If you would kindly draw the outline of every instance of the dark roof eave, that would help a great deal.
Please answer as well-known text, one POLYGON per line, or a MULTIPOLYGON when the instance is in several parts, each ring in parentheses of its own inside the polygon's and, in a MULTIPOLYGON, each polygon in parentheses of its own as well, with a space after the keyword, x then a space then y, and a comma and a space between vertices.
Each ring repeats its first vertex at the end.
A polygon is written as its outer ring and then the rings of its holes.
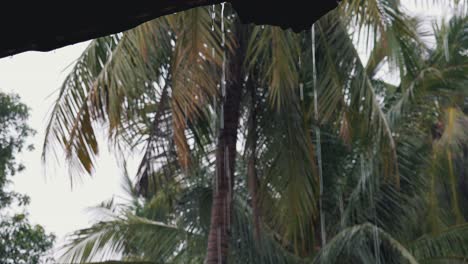
MULTIPOLYGON (((154 18, 200 6, 216 4, 224 2, 220 0, 159 0, 130 2, 135 4, 119 5, 120 1, 115 2, 102 1, 82 1, 74 3, 73 1, 48 2, 42 1, 32 1, 24 3, 20 1, 9 1, 2 3, 0 11, 0 58, 30 50, 41 51, 47 51, 83 41, 128 30, 154 18)), ((291 28, 296 31, 302 30, 308 27, 324 14, 337 6, 336 0, 321 0, 317 8, 310 10, 308 1, 298 0, 279 1, 275 0, 231 0, 242 21, 248 23, 276 25, 285 28, 291 28)))

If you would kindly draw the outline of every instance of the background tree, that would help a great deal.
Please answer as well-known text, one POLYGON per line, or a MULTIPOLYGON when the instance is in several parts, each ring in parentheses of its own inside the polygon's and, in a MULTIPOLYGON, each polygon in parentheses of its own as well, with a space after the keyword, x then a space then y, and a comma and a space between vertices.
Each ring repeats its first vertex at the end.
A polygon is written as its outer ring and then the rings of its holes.
MULTIPOLYGON (((33 226, 29 222, 24 208, 29 202, 29 197, 20 194, 10 190, 10 182, 15 173, 19 172, 24 169, 24 165, 17 162, 16 157, 26 146, 27 138, 35 132, 27 125, 27 121, 29 114, 29 110, 26 105, 22 104, 18 96, 13 94, 7 94, 0 92, 0 205, 0 263, 4 264, 17 263, 28 263, 37 264, 41 263, 42 257, 52 248, 54 240, 54 236, 46 233, 42 226, 38 225, 33 226)), ((29 150, 33 146, 27 146, 29 150)))
POLYGON ((12 216, 2 214, 2 219, 0 223, 0 263, 4 264, 19 263, 30 263, 34 264, 45 263, 51 263, 47 261, 52 261, 52 255, 46 255, 51 253, 50 250, 53 246, 55 238, 54 235, 47 233, 41 225, 31 225, 28 219, 28 215, 25 213, 17 213, 12 216))
MULTIPOLYGON (((73 168, 91 173, 98 150, 95 132, 97 125, 109 124, 109 137, 118 149, 126 153, 143 147, 145 154, 138 173, 138 192, 147 199, 158 198, 168 202, 162 207, 170 210, 169 217, 156 220, 183 234, 195 230, 209 246, 206 255, 200 255, 198 250, 191 251, 191 239, 179 236, 163 245, 175 245, 163 254, 155 243, 144 240, 159 255, 150 255, 140 243, 128 256, 139 256, 138 261, 178 261, 175 256, 191 253, 194 261, 206 258, 209 263, 259 261, 258 255, 264 254, 265 264, 277 254, 292 255, 299 261, 362 263, 414 263, 435 258, 463 258, 466 254, 465 247, 453 248, 442 235, 421 225, 434 207, 445 216, 445 211, 424 194, 444 200, 439 190, 426 188, 437 185, 427 177, 433 156, 431 130, 441 112, 428 108, 425 96, 432 98, 442 91, 449 101, 465 93, 461 84, 466 83, 465 55, 458 55, 449 67, 435 55, 449 46, 454 54, 463 54, 464 46, 437 45, 434 50, 422 43, 417 21, 402 12, 398 1, 349 1, 316 23, 314 35, 309 32, 298 34, 272 27, 257 27, 240 24, 228 6, 196 9, 152 21, 128 32, 94 41, 84 53, 63 85, 49 125, 45 152, 56 142, 64 148, 73 168), (177 224, 191 211, 182 209, 199 196, 193 192, 188 200, 182 200, 184 194, 205 177, 214 184, 206 190, 213 198, 204 202, 212 205, 208 229, 177 224), (245 195, 243 210, 251 215, 251 226, 236 234, 237 204, 240 195, 245 195), (387 66, 401 82, 396 85, 381 79, 378 74, 387 66), (358 50, 361 40, 368 45, 369 60, 365 65, 358 50), (264 232, 283 250, 264 249, 264 232), (411 109, 426 108, 424 119, 417 119, 411 109), (323 131, 323 140, 317 141, 313 132, 317 126, 323 131), (254 242, 257 246, 242 248, 238 240, 254 242), (315 150, 322 144, 322 164, 315 150), (324 186, 325 196, 320 196, 319 185, 324 186), (318 176, 323 166, 323 180, 318 176), (438 91, 429 92, 429 86, 438 91)), ((450 221, 446 225, 435 224, 452 239, 464 245, 463 228, 453 231, 450 221)), ((460 14, 458 27, 450 27, 459 38, 456 43, 464 43, 465 14, 460 14)), ((88 240, 95 235, 90 232, 81 248, 98 250, 107 243, 88 240)), ((77 261, 88 261, 89 252, 80 251, 71 259, 77 261)), ((199 211, 188 222, 197 224, 208 217, 199 211)), ((452 188, 447 190, 452 202, 459 200, 452 188)), ((453 209, 460 222, 464 222, 457 210, 453 209)))

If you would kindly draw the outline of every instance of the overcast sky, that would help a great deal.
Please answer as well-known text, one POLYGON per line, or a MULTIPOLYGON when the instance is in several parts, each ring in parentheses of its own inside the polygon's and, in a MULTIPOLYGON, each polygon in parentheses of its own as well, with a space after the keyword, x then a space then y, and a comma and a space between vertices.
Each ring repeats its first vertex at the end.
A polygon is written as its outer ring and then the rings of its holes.
POLYGON ((97 163, 98 167, 94 178, 83 178, 82 184, 77 184, 72 191, 67 171, 64 166, 48 166, 46 176, 41 160, 41 150, 47 117, 54 100, 57 96, 57 90, 70 69, 63 70, 77 58, 86 47, 87 43, 82 43, 46 53, 30 52, 17 55, 11 58, 0 59, 0 90, 4 92, 12 92, 17 93, 21 96, 21 100, 32 109, 29 124, 38 132, 32 140, 37 150, 24 153, 18 158, 26 164, 26 171, 14 176, 14 190, 31 196, 31 204, 29 210, 32 222, 43 225, 47 231, 55 233, 60 240, 69 232, 88 226, 92 217, 84 210, 116 195, 120 195, 120 183, 121 176, 114 158, 107 151, 106 147, 101 148, 102 154, 97 163))
MULTIPOLYGON (((83 227, 87 227, 92 219, 85 209, 116 195, 121 195, 120 186, 121 174, 112 155, 105 151, 106 147, 101 147, 101 156, 97 162, 98 166, 95 177, 84 179, 83 183, 78 185, 71 189, 67 171, 62 165, 54 169, 48 169, 45 176, 41 160, 41 149, 48 113, 57 95, 57 90, 70 68, 65 68, 76 59, 86 47, 87 43, 81 43, 53 51, 48 53, 28 52, 9 58, 0 59, 0 90, 4 92, 11 92, 18 93, 21 97, 23 102, 31 108, 30 125, 39 132, 31 141, 36 147, 35 151, 22 154, 20 158, 26 164, 26 171, 14 176, 14 189, 19 192, 28 194, 32 200, 29 210, 32 222, 45 226, 46 230, 55 233, 60 241, 68 233, 83 227)), ((415 7, 414 3, 421 1, 407 0, 402 0, 412 12, 429 20, 452 13, 449 7, 443 6, 436 8, 427 8, 415 7)))

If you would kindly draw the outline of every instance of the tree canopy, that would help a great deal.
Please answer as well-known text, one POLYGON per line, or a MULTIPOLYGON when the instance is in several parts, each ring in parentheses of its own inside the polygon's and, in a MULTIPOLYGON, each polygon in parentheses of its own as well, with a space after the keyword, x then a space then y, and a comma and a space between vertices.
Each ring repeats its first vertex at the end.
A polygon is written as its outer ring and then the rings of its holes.
MULTIPOLYGON (((404 12, 398 0, 345 0, 338 8, 315 23, 312 30, 296 33, 275 27, 243 25, 228 4, 199 8, 153 20, 133 30, 93 41, 78 60, 62 87, 50 118, 44 149, 44 158, 59 147, 65 151, 72 177, 93 173, 100 147, 95 135, 103 125, 108 129, 109 142, 121 158, 144 149, 135 183, 127 178, 125 186, 131 198, 128 203, 116 204, 112 201, 101 204, 98 210, 108 217, 87 229, 77 231, 71 238, 63 261, 70 263, 90 263, 100 256, 105 259, 121 253, 122 258, 109 263, 437 263, 463 262, 468 258, 466 195, 467 191, 466 164, 467 146, 468 18, 465 9, 460 9, 451 19, 434 25, 434 46, 424 42, 419 20, 404 12), (381 75, 385 72, 396 80, 390 81, 381 75), (362 45, 369 60, 363 61, 362 45)), ((456 7, 463 3, 449 1, 456 7)))
POLYGON ((30 149, 33 147, 27 144, 27 139, 35 132, 27 125, 27 120, 29 116, 29 110, 27 106, 20 102, 20 98, 14 94, 6 94, 0 91, 0 264, 13 264, 26 263, 37 264, 41 263, 45 254, 52 248, 54 240, 54 236, 46 232, 42 226, 38 225, 33 225, 29 222, 27 212, 25 207, 29 204, 30 200, 28 196, 20 194, 11 190, 11 178, 17 173, 23 170, 25 166, 17 161, 16 156, 25 149, 30 149))

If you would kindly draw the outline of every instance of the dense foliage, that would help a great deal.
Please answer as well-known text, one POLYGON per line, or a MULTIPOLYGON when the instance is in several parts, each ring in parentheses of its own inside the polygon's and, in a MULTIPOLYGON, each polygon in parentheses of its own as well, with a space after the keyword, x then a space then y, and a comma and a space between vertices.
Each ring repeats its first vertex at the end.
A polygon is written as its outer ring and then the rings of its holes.
POLYGON ((17 171, 21 171, 25 167, 21 164, 18 164, 15 157, 18 153, 22 151, 25 146, 27 137, 33 133, 33 130, 27 125, 28 111, 27 107, 19 101, 19 97, 16 95, 12 95, 0 93, 0 195, 1 199, 0 208, 9 205, 11 195, 5 193, 5 186, 8 182, 9 176, 13 176, 17 171))
POLYGON ((0 263, 5 264, 10 264, 29 263, 33 264, 46 263, 41 261, 47 261, 46 253, 51 253, 48 251, 52 248, 54 240, 54 236, 46 233, 43 227, 39 225, 31 225, 28 220, 26 214, 16 214, 13 216, 3 216, 0 225, 0 263))
MULTIPOLYGON (((25 208, 29 202, 29 197, 10 190, 10 184, 11 178, 16 173, 24 169, 24 166, 16 161, 16 156, 26 147, 27 139, 34 132, 27 124, 29 113, 27 106, 21 103, 17 95, 0 93, 0 205, 0 264, 17 264, 21 263, 38 264, 43 260, 43 256, 51 249, 54 241, 54 236, 46 233, 42 226, 38 225, 33 226, 29 222, 25 208)), ((33 146, 27 146, 29 150, 33 146)))
POLYGON ((131 198, 127 203, 105 202, 96 209, 106 218, 87 229, 79 230, 72 236, 63 260, 68 263, 88 263, 99 257, 107 259, 119 254, 122 259, 108 263, 454 263, 464 263, 468 257, 467 193, 468 91, 468 20, 465 3, 458 1, 448 3, 458 8, 451 19, 434 25, 434 45, 426 45, 418 19, 403 12, 398 0, 346 0, 336 10, 319 20, 311 31, 297 34, 274 27, 242 25, 228 5, 199 8, 151 21, 133 30, 93 41, 80 58, 63 85, 49 122, 44 155, 58 145, 65 150, 73 175, 93 172, 99 149, 96 133, 106 124, 110 143, 123 158, 142 149, 144 154, 138 171, 136 184, 126 178, 125 186, 131 198))

